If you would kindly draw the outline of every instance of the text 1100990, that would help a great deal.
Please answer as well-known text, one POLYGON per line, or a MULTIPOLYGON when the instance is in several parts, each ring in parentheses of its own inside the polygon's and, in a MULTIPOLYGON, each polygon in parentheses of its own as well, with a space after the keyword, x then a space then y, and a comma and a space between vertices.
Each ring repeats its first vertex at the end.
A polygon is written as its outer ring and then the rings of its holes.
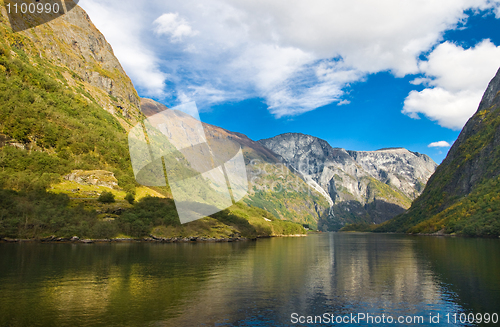
POLYGON ((6 4, 6 8, 9 14, 16 14, 20 13, 25 14, 29 13, 32 14, 36 13, 40 14, 44 13, 48 14, 53 13, 60 13, 60 7, 58 3, 51 4, 49 3, 42 4, 44 3, 27 3, 23 2, 20 4, 16 3, 11 6, 11 3, 6 4))

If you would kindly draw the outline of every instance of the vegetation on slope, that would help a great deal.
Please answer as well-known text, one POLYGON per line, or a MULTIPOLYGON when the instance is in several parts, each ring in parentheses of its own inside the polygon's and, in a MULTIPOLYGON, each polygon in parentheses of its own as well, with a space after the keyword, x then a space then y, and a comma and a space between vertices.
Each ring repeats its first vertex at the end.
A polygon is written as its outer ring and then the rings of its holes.
POLYGON ((279 185, 274 191, 257 191, 247 199, 245 199, 245 203, 260 208, 264 209, 276 216, 286 220, 298 222, 308 225, 313 229, 317 229, 318 219, 321 213, 316 213, 314 206, 318 202, 320 207, 326 211, 327 205, 326 201, 319 196, 306 192, 284 191, 279 189, 279 185), (310 209, 307 205, 313 206, 310 209), (306 200, 310 198, 310 203, 306 200))
POLYGON ((181 225, 172 199, 146 196, 132 205, 123 202, 116 204, 100 204, 95 200, 73 201, 65 194, 56 194, 40 190, 21 192, 0 189, 0 238, 42 239, 51 236, 66 238, 76 236, 80 238, 108 239, 118 237, 128 237, 139 238, 148 236, 152 233, 160 237, 206 237, 225 238, 237 236, 250 237, 299 234, 304 234, 305 230, 301 225, 286 221, 279 220, 267 211, 240 203, 206 218, 181 225))
POLYGON ((385 199, 393 201, 399 205, 404 208, 408 208, 411 204, 411 200, 407 196, 397 189, 393 189, 388 185, 381 182, 371 177, 364 177, 369 180, 367 187, 367 202, 371 202, 371 200, 376 199, 385 199))
MULTIPOLYGON (((61 176, 70 172, 74 169, 104 169, 112 171, 117 178, 121 187, 130 190, 136 187, 129 158, 126 132, 114 117, 96 104, 71 89, 67 89, 61 79, 55 78, 62 68, 54 66, 46 61, 36 57, 30 57, 23 51, 22 42, 32 42, 28 39, 17 35, 15 41, 5 37, 0 44, 0 121, 0 132, 8 143, 14 143, 18 146, 3 146, 0 151, 0 187, 12 189, 44 189, 61 176), (14 46, 4 43, 10 40, 14 42, 14 46)), ((0 33, 4 35, 9 32, 3 26, 0 33)))
POLYGON ((500 196, 500 147, 498 143, 500 139, 500 105, 495 105, 479 110, 466 125, 461 135, 445 160, 438 168, 429 181, 423 193, 412 205, 408 212, 376 227, 375 232, 441 233, 474 236, 500 236, 500 196))
MULTIPOLYGON (((121 199, 136 192, 136 184, 130 163, 126 131, 115 117, 100 107, 82 85, 73 88, 69 86, 63 74, 77 75, 67 68, 53 65, 50 61, 31 55, 27 49, 34 48, 29 38, 13 33, 4 24, 0 24, 1 39, 0 44, 0 237, 23 238, 41 238, 53 235, 58 237, 109 238, 123 235, 138 237, 148 236, 155 227, 172 227, 177 230, 192 231, 197 228, 199 233, 221 237, 224 233, 214 232, 214 227, 204 221, 194 222, 181 228, 172 199, 146 197, 130 206, 123 201, 117 204, 120 214, 103 214, 102 210, 113 211, 113 207, 100 205, 96 198, 104 187, 81 186, 95 195, 95 200, 70 199, 69 195, 74 196, 72 190, 65 190, 61 178, 72 171, 101 169, 113 172, 122 191, 108 189, 121 199), (54 188, 52 193, 45 190, 54 188)), ((222 230, 234 229, 241 235, 255 236, 304 233, 302 226, 278 220, 263 210, 239 204, 206 220, 215 219, 222 230), (269 222, 262 218, 268 216, 269 222)), ((170 196, 169 188, 155 188, 154 191, 165 196, 170 196)), ((184 231, 179 234, 189 236, 184 231)))
POLYGON ((442 231, 447 234, 460 234, 470 236, 500 236, 500 221, 498 214, 500 211, 500 176, 495 179, 488 180, 477 187, 475 191, 447 208, 441 212, 422 222, 408 229, 408 233, 432 233, 442 231))
POLYGON ((250 173, 251 189, 250 194, 244 200, 245 203, 268 211, 278 218, 295 222, 307 225, 312 229, 317 229, 319 221, 326 216, 329 205, 326 199, 316 191, 309 186, 297 175, 291 172, 285 164, 278 163, 263 162, 259 159, 251 164, 252 169, 250 173))

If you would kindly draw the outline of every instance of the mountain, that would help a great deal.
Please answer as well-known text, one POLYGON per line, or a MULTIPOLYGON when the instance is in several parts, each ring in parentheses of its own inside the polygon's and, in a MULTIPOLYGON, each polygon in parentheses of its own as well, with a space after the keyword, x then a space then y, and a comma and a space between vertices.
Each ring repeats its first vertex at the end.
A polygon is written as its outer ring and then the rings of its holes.
MULTIPOLYGON (((278 218, 306 224, 313 228, 317 228, 318 221, 326 217, 329 206, 327 196, 321 189, 317 190, 310 187, 296 171, 283 164, 283 158, 260 143, 252 140, 243 134, 229 131, 214 125, 203 123, 204 132, 208 143, 215 156, 219 161, 223 162, 233 157, 241 147, 245 160, 249 185, 249 194, 243 201, 248 204, 267 210, 278 218)), ((169 109, 164 105, 153 100, 142 98, 141 103, 141 110, 147 117, 169 109)), ((184 135, 192 129, 197 120, 186 114, 178 128, 177 135, 184 135)))
POLYGON ((331 207, 328 220, 322 222, 331 230, 336 230, 348 223, 364 222, 371 223, 380 223, 404 212, 423 189, 425 184, 437 166, 427 155, 411 152, 402 148, 383 149, 376 151, 348 151, 344 149, 331 147, 326 141, 312 136, 295 133, 287 133, 268 139, 260 140, 259 143, 283 157, 287 164, 299 173, 310 186, 316 189, 327 197, 331 207))
MULTIPOLYGON (((115 57, 110 45, 92 23, 86 13, 78 6, 66 14, 36 27, 14 33, 2 0, 0 20, 0 82, 0 155, 0 187, 11 189, 45 189, 73 170, 85 170, 102 169, 114 172, 120 188, 130 192, 136 187, 128 154, 127 131, 141 116, 139 98, 130 80, 115 57)), ((20 25, 24 21, 15 21, 20 25)))
MULTIPOLYGON (((70 0, 63 1, 66 8, 70 2, 72 10, 61 16, 34 28, 27 29, 21 32, 13 33, 4 4, 12 1, 2 0, 0 6, 2 12, 0 16, 3 32, 4 40, 13 47, 14 57, 16 51, 22 51, 35 63, 39 61, 50 63, 53 67, 52 76, 65 87, 76 91, 88 101, 96 103, 114 116, 127 128, 127 120, 135 121, 140 114, 140 102, 139 97, 131 81, 123 69, 106 39, 94 25, 85 11, 70 0)), ((29 19, 49 20, 50 14, 30 15, 29 19)), ((27 22, 17 19, 14 24, 22 24, 27 22)))
POLYGON ((500 236, 500 195, 500 68, 489 84, 480 103, 477 111, 466 124, 444 160, 430 179, 423 192, 415 201, 406 214, 399 216, 377 228, 376 231, 390 231, 416 233, 432 233, 459 234, 475 236, 500 236))
MULTIPOLYGON (((128 145, 128 131, 146 116, 140 111, 140 98, 103 35, 95 27, 86 13, 78 5, 67 13, 38 26, 26 29, 22 26, 11 26, 4 5, 7 1, 0 1, 0 159, 0 240, 10 238, 44 239, 99 238, 131 237, 140 238, 153 234, 162 237, 204 237, 228 239, 241 236, 250 237, 305 233, 301 225, 279 219, 267 211, 240 202, 216 214, 182 226, 168 187, 148 188, 137 184, 131 164, 128 145)), ((247 157, 273 163, 277 161, 275 155, 242 135, 218 130, 213 138, 220 138, 219 145, 227 145, 224 139, 228 137, 237 138, 241 144, 253 144, 254 148, 246 146, 247 157)), ((28 21, 22 19, 14 22, 22 25, 28 21)))

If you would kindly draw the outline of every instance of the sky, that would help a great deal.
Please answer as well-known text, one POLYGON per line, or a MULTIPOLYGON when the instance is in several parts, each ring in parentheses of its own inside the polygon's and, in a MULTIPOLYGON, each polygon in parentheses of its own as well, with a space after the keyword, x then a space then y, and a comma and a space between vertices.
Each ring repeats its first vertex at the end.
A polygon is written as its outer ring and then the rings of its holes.
POLYGON ((141 2, 134 0, 81 0, 79 4, 107 39, 141 97, 152 98, 170 107, 193 101, 198 105, 201 121, 245 134, 253 140, 272 137, 282 133, 293 132, 308 134, 324 139, 334 146, 350 150, 369 151, 390 147, 402 147, 428 155, 438 163, 442 161, 466 122, 475 112, 486 88, 500 66, 500 0, 271 0, 152 0, 141 2))

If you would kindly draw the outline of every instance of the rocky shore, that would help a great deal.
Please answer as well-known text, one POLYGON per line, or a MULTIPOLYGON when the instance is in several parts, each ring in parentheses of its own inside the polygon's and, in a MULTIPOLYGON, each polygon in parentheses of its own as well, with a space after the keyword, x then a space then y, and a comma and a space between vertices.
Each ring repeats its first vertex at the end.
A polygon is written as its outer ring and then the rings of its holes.
POLYGON ((188 237, 180 237, 166 238, 150 235, 149 237, 139 238, 124 238, 102 239, 81 239, 75 236, 71 238, 66 238, 53 236, 37 239, 24 239, 4 238, 0 238, 0 243, 21 243, 25 242, 42 243, 81 243, 85 244, 100 243, 109 243, 132 242, 147 242, 170 243, 179 243, 202 242, 231 242, 255 240, 262 237, 252 238, 239 237, 223 238, 188 237))
POLYGON ((183 243, 206 242, 227 242, 250 241, 254 241, 260 238, 283 237, 304 237, 308 234, 295 234, 291 235, 260 236, 249 238, 239 236, 227 238, 190 237, 179 237, 167 238, 149 235, 149 237, 137 238, 124 238, 102 239, 81 239, 76 236, 70 238, 66 238, 53 236, 37 239, 29 239, 3 238, 0 237, 0 243, 24 243, 28 242, 35 243, 80 243, 84 244, 101 243, 112 243, 135 242, 168 243, 183 243))

